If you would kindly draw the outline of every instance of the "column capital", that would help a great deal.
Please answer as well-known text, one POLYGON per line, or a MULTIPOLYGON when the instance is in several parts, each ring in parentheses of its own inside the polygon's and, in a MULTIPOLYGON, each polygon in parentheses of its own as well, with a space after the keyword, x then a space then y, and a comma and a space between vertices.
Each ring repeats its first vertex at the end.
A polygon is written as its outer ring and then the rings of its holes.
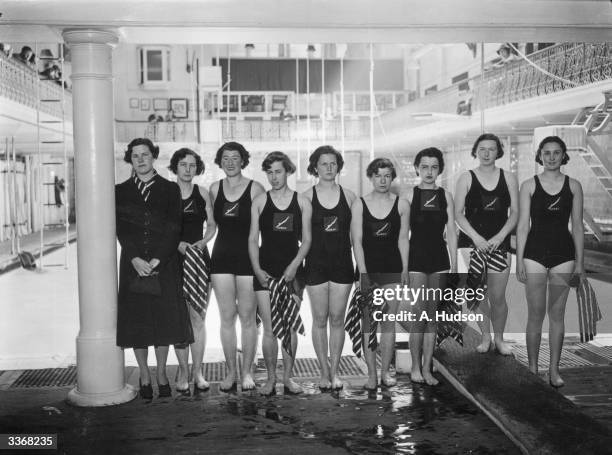
POLYGON ((105 44, 114 47, 118 42, 118 36, 114 31, 98 29, 74 28, 76 29, 65 29, 62 33, 65 42, 70 45, 79 44, 105 44))

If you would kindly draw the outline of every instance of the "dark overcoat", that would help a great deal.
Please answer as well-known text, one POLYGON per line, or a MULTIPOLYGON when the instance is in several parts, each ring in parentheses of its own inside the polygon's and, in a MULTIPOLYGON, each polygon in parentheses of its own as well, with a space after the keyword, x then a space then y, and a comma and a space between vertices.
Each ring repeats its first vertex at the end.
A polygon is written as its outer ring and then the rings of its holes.
POLYGON ((117 331, 117 345, 121 347, 133 347, 160 346, 193 342, 193 334, 186 305, 180 290, 180 280, 177 248, 179 243, 181 216, 181 194, 178 186, 156 174, 156 181, 150 188, 150 194, 146 203, 132 178, 115 186, 117 236, 121 247, 117 331), (131 262, 136 256, 147 261, 157 257, 161 262, 156 268, 159 272, 162 296, 155 296, 130 292, 130 283, 138 276, 131 262))

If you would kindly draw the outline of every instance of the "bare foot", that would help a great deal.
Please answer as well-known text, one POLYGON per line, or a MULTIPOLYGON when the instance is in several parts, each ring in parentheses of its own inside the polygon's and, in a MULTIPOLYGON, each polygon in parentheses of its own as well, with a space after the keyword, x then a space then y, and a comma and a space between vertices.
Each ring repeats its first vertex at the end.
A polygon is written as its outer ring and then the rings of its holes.
POLYGON ((344 385, 344 383, 337 377, 335 375, 331 383, 332 390, 339 390, 343 389, 344 385))
POLYGON ((369 390, 377 390, 378 380, 376 376, 371 377, 371 375, 368 379, 368 381, 363 385, 364 389, 369 390))
POLYGON ((255 383, 250 373, 247 373, 243 378, 241 383, 241 387, 243 391, 249 390, 253 390, 255 387, 255 383))
POLYGON ((551 386, 557 388, 563 387, 564 386, 564 382, 562 378, 560 376, 558 371, 549 371, 549 381, 551 386))
POLYGON ((425 372, 424 374, 423 372, 423 377, 426 383, 431 386, 435 386, 439 384, 439 382, 431 373, 427 372, 425 372))
POLYGON ((268 380, 259 390, 260 394, 265 396, 269 396, 275 393, 275 389, 276 379, 274 378, 272 379, 268 379, 268 380))
POLYGON ((388 372, 381 374, 381 385, 385 386, 386 387, 392 387, 396 385, 397 381, 394 377, 391 376, 389 372, 388 372))
POLYGON ((182 371, 179 367, 177 379, 175 385, 176 389, 181 391, 189 389, 188 375, 188 371, 182 371))
POLYGON ((495 340, 495 347, 497 351, 498 352, 503 355, 507 356, 512 355, 512 350, 509 344, 506 343, 502 340, 495 340))
POLYGON ((331 382, 326 375, 322 375, 319 382, 319 389, 324 390, 329 390, 331 387, 331 382))
POLYGON ((229 390, 233 388, 236 381, 236 374, 237 373, 230 371, 224 379, 220 384, 219 386, 220 390, 229 390))
POLYGON ((165 369, 158 369, 157 372, 157 381, 158 385, 167 385, 170 383, 169 382, 165 369))
POLYGON ((482 342, 476 347, 476 351, 480 353, 485 353, 489 351, 491 344, 491 338, 489 337, 483 337, 482 342))
POLYGON ((411 381, 417 383, 423 383, 426 381, 425 380, 420 369, 421 368, 415 368, 411 370, 411 381))
POLYGON ((285 394, 299 394, 303 392, 303 390, 301 386, 295 382, 290 378, 289 379, 285 379, 283 382, 284 386, 284 390, 285 394))
POLYGON ((210 388, 210 384, 203 378, 205 377, 201 377, 197 378, 194 378, 194 388, 196 387, 201 390, 206 390, 210 388))

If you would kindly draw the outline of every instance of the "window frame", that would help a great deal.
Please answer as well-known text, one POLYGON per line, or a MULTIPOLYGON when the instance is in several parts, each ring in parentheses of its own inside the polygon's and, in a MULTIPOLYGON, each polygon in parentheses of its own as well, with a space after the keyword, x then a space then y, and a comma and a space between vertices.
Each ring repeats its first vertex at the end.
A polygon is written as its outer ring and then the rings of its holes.
POLYGON ((145 89, 156 89, 165 88, 171 81, 171 73, 170 69, 171 55, 171 50, 169 46, 156 45, 158 46, 142 46, 138 47, 138 65, 139 69, 138 74, 140 86, 145 89), (148 59, 148 52, 161 52, 161 68, 162 80, 148 80, 148 74, 149 69, 147 61, 148 59))

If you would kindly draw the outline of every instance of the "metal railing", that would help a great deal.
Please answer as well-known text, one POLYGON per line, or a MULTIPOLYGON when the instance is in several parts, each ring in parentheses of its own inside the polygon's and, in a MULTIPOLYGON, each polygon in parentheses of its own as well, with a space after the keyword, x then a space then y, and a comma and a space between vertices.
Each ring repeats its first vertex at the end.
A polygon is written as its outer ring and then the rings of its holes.
MULTIPOLYGON (((8 58, 4 54, 0 54, 0 97, 4 97, 16 102, 27 106, 36 109, 38 104, 37 91, 37 86, 40 82, 40 95, 41 99, 57 99, 61 98, 62 87, 53 81, 39 81, 39 77, 36 70, 28 67, 12 58, 8 58)), ((48 103, 41 107, 41 112, 57 117, 61 117, 62 113, 60 103, 48 103)), ((65 111, 66 117, 72 119, 72 96, 70 92, 65 89, 65 94, 66 106, 71 107, 65 111)))

